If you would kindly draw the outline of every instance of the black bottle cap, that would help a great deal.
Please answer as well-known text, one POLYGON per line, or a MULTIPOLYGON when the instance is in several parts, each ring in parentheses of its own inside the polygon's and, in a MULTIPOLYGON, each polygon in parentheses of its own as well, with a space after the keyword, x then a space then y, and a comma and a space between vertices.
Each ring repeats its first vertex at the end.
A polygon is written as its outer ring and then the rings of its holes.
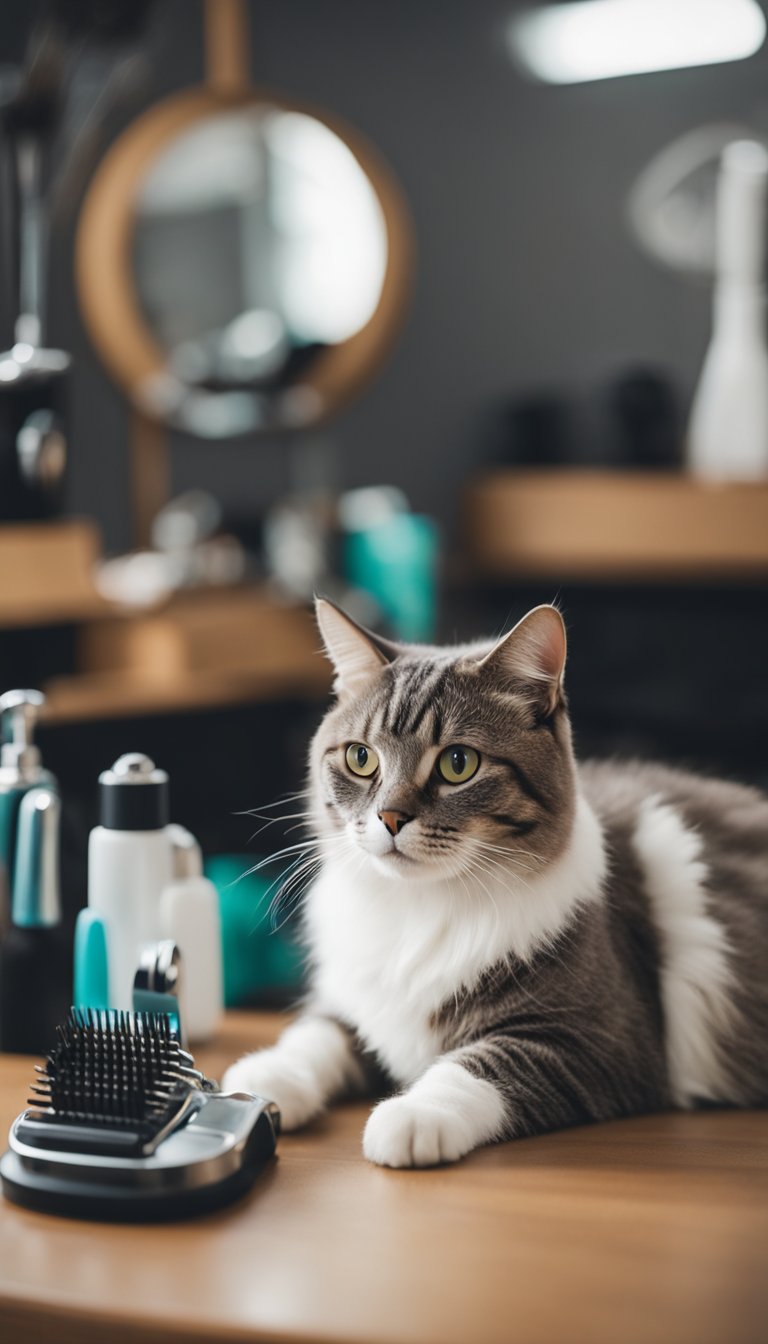
POLYGON ((103 827, 122 831, 157 830, 164 828, 169 821, 168 778, 166 772, 156 767, 150 758, 140 753, 129 753, 119 758, 111 769, 103 772, 99 777, 100 822, 103 827))

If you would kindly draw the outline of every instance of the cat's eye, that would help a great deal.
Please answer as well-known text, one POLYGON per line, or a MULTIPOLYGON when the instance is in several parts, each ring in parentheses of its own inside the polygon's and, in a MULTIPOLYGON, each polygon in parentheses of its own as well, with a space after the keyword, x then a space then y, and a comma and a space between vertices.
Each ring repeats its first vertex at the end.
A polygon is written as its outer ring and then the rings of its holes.
POLYGON ((437 765, 438 771, 443 780, 451 784, 458 784, 466 782, 473 777, 479 768, 480 756, 475 750, 469 747, 458 745, 454 745, 443 750, 439 756, 437 765))
POLYGON ((379 764, 378 756, 371 748, 361 743, 352 743, 347 747, 345 755, 346 764, 353 774, 363 777, 368 777, 374 774, 379 764))

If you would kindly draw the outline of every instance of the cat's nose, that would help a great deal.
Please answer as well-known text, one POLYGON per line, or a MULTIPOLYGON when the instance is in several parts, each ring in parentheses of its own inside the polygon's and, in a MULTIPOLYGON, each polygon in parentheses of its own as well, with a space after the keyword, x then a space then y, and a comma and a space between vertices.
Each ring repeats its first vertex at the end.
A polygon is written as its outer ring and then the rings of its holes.
POLYGON ((396 836, 407 823, 413 819, 413 816, 397 810, 383 810, 377 814, 385 827, 392 836, 396 836))

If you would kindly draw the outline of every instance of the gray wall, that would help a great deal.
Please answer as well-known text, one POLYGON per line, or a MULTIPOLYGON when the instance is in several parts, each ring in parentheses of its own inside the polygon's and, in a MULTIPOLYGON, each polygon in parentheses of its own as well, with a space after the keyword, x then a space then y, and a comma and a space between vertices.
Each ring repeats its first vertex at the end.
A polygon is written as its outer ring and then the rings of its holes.
MULTIPOLYGON (((418 243, 418 266, 411 310, 397 349, 376 382, 325 435, 337 446, 339 480, 347 485, 388 479, 405 488, 417 508, 437 514, 450 528, 461 486, 484 459, 488 411, 501 399, 540 387, 559 389, 585 399, 627 363, 650 361, 666 368, 687 400, 707 338, 708 290, 663 271, 642 255, 628 234, 623 214, 627 192, 640 169, 670 139, 699 124, 725 119, 768 125, 768 53, 744 63, 563 88, 527 84, 510 62, 502 41, 503 23, 515 5, 505 0, 261 0, 251 4, 253 81, 325 106, 358 126, 389 160, 410 202, 418 243)), ((79 357, 73 395, 72 510, 97 513, 113 548, 128 545, 126 409, 79 330, 69 271, 71 215, 57 238, 55 332, 79 357)), ((286 440, 215 445, 175 441, 174 476, 177 486, 208 485, 241 510, 257 511, 290 480, 286 440)), ((200 80, 202 60, 198 5, 190 0, 160 0, 150 28, 150 83, 129 109, 200 80)), ((129 112, 125 109, 112 117, 107 132, 113 135, 129 112)))

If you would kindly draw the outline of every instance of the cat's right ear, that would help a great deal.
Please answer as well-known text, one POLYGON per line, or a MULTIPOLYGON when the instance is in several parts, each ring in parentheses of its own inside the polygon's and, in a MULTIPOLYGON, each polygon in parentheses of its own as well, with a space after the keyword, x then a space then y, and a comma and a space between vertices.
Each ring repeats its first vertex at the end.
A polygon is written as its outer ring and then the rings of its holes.
POLYGON ((482 659, 480 666, 496 678, 523 689, 536 703, 546 717, 555 711, 563 696, 562 686, 567 650, 566 632, 562 617, 555 606, 543 605, 533 609, 482 659))
POLYGON ((360 626, 338 607, 327 599, 315 597, 316 618, 326 652, 335 669, 334 692, 341 698, 358 694, 371 679, 400 652, 399 648, 360 626))

